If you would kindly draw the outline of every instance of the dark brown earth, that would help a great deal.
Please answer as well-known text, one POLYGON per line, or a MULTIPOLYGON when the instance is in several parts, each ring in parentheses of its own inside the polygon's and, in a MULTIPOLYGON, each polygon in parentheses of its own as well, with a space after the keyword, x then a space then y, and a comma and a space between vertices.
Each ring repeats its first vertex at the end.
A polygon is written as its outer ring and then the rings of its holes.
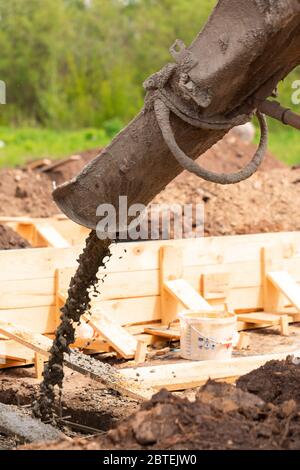
MULTIPOLYGON (((70 422, 82 424, 96 429, 101 433, 110 429, 123 419, 131 415, 137 409, 137 403, 133 400, 119 396, 119 394, 106 390, 102 385, 66 368, 65 374, 62 401, 62 416, 67 417, 70 422)), ((8 369, 0 371, 0 403, 29 407, 30 410, 39 390, 39 383, 34 377, 34 369, 31 367, 27 368, 20 368, 8 369)), ((0 435, 0 449, 7 448, 13 448, 17 445, 15 439, 0 435)), ((77 428, 69 427, 63 427, 63 432, 71 437, 83 435, 77 428)))
POLYGON ((12 229, 9 227, 4 225, 0 225, 0 250, 6 250, 24 248, 30 248, 31 245, 28 242, 12 229))
POLYGON ((300 407, 300 359, 298 365, 297 365, 290 361, 272 361, 242 377, 237 382, 237 386, 247 392, 252 393, 258 396, 266 402, 270 402, 277 405, 290 400, 295 400, 300 407))
MULTIPOLYGON (((148 402, 140 409, 137 402, 107 390, 101 385, 75 372, 67 370, 64 378, 62 415, 74 423, 80 423, 109 433, 84 439, 79 431, 71 427, 63 427, 63 432, 75 439, 73 443, 39 444, 40 448, 113 449, 142 448, 181 449, 232 448, 275 448, 300 447, 297 440, 298 426, 297 416, 283 414, 295 407, 288 401, 296 401, 297 413, 300 406, 300 367, 293 358, 286 361, 273 361, 239 379, 237 383, 238 392, 227 384, 208 386, 203 389, 194 389, 173 393, 148 402), (159 427, 154 429, 159 438, 152 446, 141 444, 138 431, 145 432, 152 428, 151 423, 159 423, 159 427), (283 430, 292 426, 292 439, 287 443, 283 443, 283 430), (172 426, 172 438, 164 432, 172 426), (248 429, 251 434, 249 440, 244 429, 248 429), (238 411, 233 406, 232 401, 238 403, 238 411), (237 428, 243 429, 241 435, 236 432, 237 428)), ((34 376, 34 367, 0 371, 0 403, 32 406, 38 391, 38 383, 34 376)), ((245 354, 267 354, 274 351, 274 345, 279 345, 278 352, 299 350, 299 324, 290 325, 290 337, 281 337, 277 328, 249 331, 250 349, 245 354)), ((6 446, 11 448, 15 446, 14 440, 4 438, 0 437, 0 447, 6 446)), ((116 367, 123 367, 117 362, 116 367)))
POLYGON ((89 439, 76 439, 72 442, 62 442, 55 444, 30 446, 26 448, 68 449, 87 450, 103 449, 110 450, 140 449, 163 450, 212 449, 255 449, 259 450, 274 449, 300 449, 300 408, 299 395, 293 396, 296 386, 300 388, 300 365, 295 365, 291 357, 286 361, 273 361, 265 366, 275 376, 280 375, 284 369, 285 393, 264 401, 261 397, 264 387, 269 387, 270 383, 264 381, 265 386, 261 387, 261 368, 251 373, 253 382, 258 387, 261 393, 250 393, 241 389, 240 385, 247 377, 240 379, 237 387, 228 384, 209 381, 197 393, 194 401, 179 397, 164 390, 155 395, 150 401, 141 405, 139 410, 105 435, 89 439))

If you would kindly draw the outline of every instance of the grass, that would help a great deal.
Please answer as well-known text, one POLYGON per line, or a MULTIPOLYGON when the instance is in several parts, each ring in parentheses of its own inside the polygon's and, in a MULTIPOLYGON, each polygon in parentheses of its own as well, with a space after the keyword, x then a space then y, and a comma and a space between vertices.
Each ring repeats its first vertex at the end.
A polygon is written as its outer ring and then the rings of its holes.
MULTIPOLYGON (((269 150, 273 155, 286 164, 291 166, 293 165, 300 164, 300 136, 299 131, 290 127, 284 125, 273 121, 273 120, 268 119, 269 123, 269 150)), ((258 144, 259 135, 257 131, 256 141, 258 144)))
POLYGON ((270 134, 269 143, 269 148, 272 154, 288 165, 293 165, 300 164, 300 134, 297 130, 287 127, 283 127, 276 130, 271 130, 270 134))
POLYGON ((0 167, 13 167, 18 165, 22 165, 27 161, 42 158, 48 158, 55 159, 68 156, 74 153, 94 148, 101 148, 109 143, 111 136, 103 129, 86 129, 73 131, 32 128, 26 128, 16 129, 5 127, 0 127, 0 167))
MULTIPOLYGON (((105 129, 92 129, 72 130, 57 130, 34 128, 23 128, 17 129, 5 127, 0 127, 0 167, 11 167, 22 165, 27 161, 42 158, 48 158, 55 159, 68 156, 74 153, 94 148, 100 148, 108 144, 113 136, 119 131, 122 126, 120 122, 112 122, 107 125, 105 129), (1 141, 4 145, 1 149, 1 141)), ((272 153, 285 163, 291 165, 300 163, 300 136, 298 131, 270 121, 270 131, 269 148, 272 153)))

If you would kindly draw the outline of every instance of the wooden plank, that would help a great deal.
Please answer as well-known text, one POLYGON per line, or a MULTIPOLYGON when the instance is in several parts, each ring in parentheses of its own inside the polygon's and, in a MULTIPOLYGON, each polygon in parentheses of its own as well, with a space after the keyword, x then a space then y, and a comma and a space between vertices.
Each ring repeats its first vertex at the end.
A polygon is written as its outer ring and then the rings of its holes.
POLYGON ((284 271, 275 271, 271 272, 268 272, 267 275, 268 280, 287 298, 296 309, 300 312, 300 287, 288 272, 284 271))
POLYGON ((256 312, 258 313, 242 314, 238 314, 238 321, 247 322, 245 323, 262 324, 271 324, 276 325, 280 324, 280 317, 277 315, 261 312, 262 313, 256 312))
POLYGON ((147 343, 143 341, 138 341, 138 342, 135 355, 135 363, 138 364, 144 363, 146 358, 147 352, 147 343))
POLYGON ((56 328, 55 317, 56 312, 55 307, 48 306, 46 307, 37 307, 17 309, 16 310, 8 309, 0 310, 0 321, 9 322, 31 329, 35 333, 49 334, 54 332, 56 328))
MULTIPOLYGON (((100 293, 99 300, 105 300, 160 295, 160 290, 159 269, 154 270, 146 270, 126 272, 119 272, 119 273, 107 271, 105 280, 105 284, 99 283, 100 293)), ((230 276, 230 289, 261 288, 263 276, 262 276, 260 262, 258 260, 222 265, 213 265, 185 266, 181 277, 191 284, 197 291, 199 288, 201 274, 205 275, 216 274, 224 275, 224 267, 230 276)), ((70 280, 75 271, 75 267, 59 269, 60 285, 60 291, 67 291, 70 280)), ((295 278, 300 281, 300 259, 288 259, 286 266, 295 278)))
POLYGON ((223 272, 217 273, 215 272, 210 274, 203 274, 202 279, 202 293, 203 297, 207 300, 216 299, 226 299, 228 295, 230 287, 230 272, 223 272))
POLYGON ((243 235, 224 237, 212 237, 197 239, 181 240, 153 241, 125 244, 118 244, 111 249, 117 256, 110 259, 109 266, 109 272, 119 272, 124 271, 128 272, 141 270, 154 269, 158 269, 159 263, 158 251, 160 247, 169 246, 183 249, 183 266, 194 266, 213 265, 251 261, 260 259, 260 251, 262 247, 274 242, 281 242, 293 244, 296 246, 297 257, 300 253, 300 239, 299 232, 287 232, 279 233, 273 233, 249 235, 243 235), (119 261, 118 257, 123 256, 119 261))
MULTIPOLYGON (((147 389, 134 381, 125 378, 119 374, 118 370, 108 365, 77 352, 72 351, 70 355, 65 354, 64 363, 66 366, 107 386, 122 393, 137 399, 142 399, 149 398, 153 392, 151 388, 147 389)), ((9 323, 0 322, 0 333, 16 341, 37 353, 48 358, 50 349, 52 345, 52 340, 40 334, 34 334, 28 329, 23 328, 18 325, 13 325, 9 323)))
POLYGON ((30 364, 29 362, 12 360, 10 360, 8 359, 3 362, 2 363, 0 359, 0 370, 9 368, 20 367, 25 366, 30 364))
POLYGON ((177 328, 173 327, 161 326, 159 327, 145 327, 144 329, 145 333, 147 333, 155 336, 167 338, 171 340, 180 340, 180 331, 179 327, 177 328))
POLYGON ((29 329, 25 328, 21 326, 1 321, 0 324, 0 333, 13 340, 32 350, 37 353, 47 357, 49 356, 49 351, 52 345, 52 340, 43 335, 34 333, 29 329))
POLYGON ((165 283, 168 281, 177 279, 182 277, 183 273, 182 248, 169 246, 160 247, 159 254, 159 282, 161 306, 161 317, 162 323, 167 325, 177 318, 178 310, 178 303, 172 294, 165 287, 165 283))
POLYGON ((283 253, 284 249, 282 243, 278 243, 271 245, 267 246, 262 249, 262 253, 263 293, 263 306, 265 311, 274 312, 279 311, 283 308, 285 304, 284 299, 282 295, 279 290, 277 290, 267 277, 267 273, 270 271, 279 270, 283 269, 284 262, 283 259, 283 253))
POLYGON ((187 309, 192 310, 205 310, 212 311, 213 309, 209 303, 197 292, 189 284, 189 283, 182 279, 178 279, 173 281, 166 281, 164 285, 165 289, 179 301, 180 301, 183 306, 187 309))
POLYGON ((30 279, 1 281, 0 288, 0 310, 7 309, 13 309, 46 306, 55 306, 55 289, 54 276, 44 279, 38 279, 32 280, 30 279))
MULTIPOLYGON (((300 257, 300 240, 299 231, 290 233, 264 234, 229 237, 221 237, 191 240, 178 240, 162 242, 154 242, 119 244, 112 249, 116 256, 110 259, 108 272, 128 272, 152 269, 159 269, 159 247, 171 244, 175 247, 183 247, 183 262, 184 266, 220 265, 224 263, 239 263, 259 259, 261 247, 268 244, 274 240, 283 240, 287 243, 296 244, 297 250, 294 255, 300 257), (119 256, 124 256, 120 260, 119 256)), ((46 278, 51 276, 56 268, 62 268, 68 266, 76 266, 76 260, 82 249, 81 245, 76 247, 62 249, 48 248, 29 250, 19 250, 1 251, 0 256, 0 263, 3 268, 0 273, 0 280, 29 279, 46 278), (14 270, 14 258, 19 270, 14 270)))
POLYGON ((23 346, 15 341, 11 340, 0 340, 0 361, 2 365, 4 361, 18 361, 32 363, 34 360, 34 353, 26 347, 23 346))
POLYGON ((48 223, 44 222, 46 223, 36 223, 35 226, 36 231, 38 236, 39 237, 45 242, 47 246, 51 247, 60 248, 68 248, 70 247, 70 243, 66 240, 63 237, 55 228, 48 223))
POLYGON ((122 325, 136 324, 155 321, 161 319, 160 300, 160 296, 153 296, 150 297, 108 300, 98 303, 93 304, 93 312, 97 312, 97 305, 106 312, 110 319, 122 325))
POLYGON ((10 280, 41 279, 54 277, 55 270, 68 266, 77 266, 76 260, 82 251, 82 247, 78 247, 64 248, 60 249, 54 248, 39 248, 27 250, 0 250, 0 263, 1 267, 0 276, 0 282, 10 280))
POLYGON ((285 336, 289 336, 289 317, 286 315, 281 315, 280 317, 280 321, 281 335, 285 336))
POLYGON ((135 355, 138 343, 136 339, 121 326, 118 324, 110 320, 107 315, 104 311, 99 311, 94 313, 93 308, 90 315, 84 315, 83 318, 90 326, 106 340, 108 344, 120 354, 123 358, 128 359, 133 358, 135 355))
POLYGON ((141 382, 146 386, 151 386, 156 389, 165 388, 169 390, 180 390, 197 387, 201 385, 209 379, 225 379, 228 377, 238 377, 247 373, 263 365, 270 360, 284 360, 288 355, 293 354, 300 357, 300 349, 293 352, 235 358, 228 360, 185 362, 155 366, 122 369, 121 373, 125 377, 133 379, 138 377, 141 382))
POLYGON ((41 380, 43 376, 44 366, 45 359, 44 358, 41 354, 35 353, 34 358, 35 373, 35 377, 39 380, 41 380))

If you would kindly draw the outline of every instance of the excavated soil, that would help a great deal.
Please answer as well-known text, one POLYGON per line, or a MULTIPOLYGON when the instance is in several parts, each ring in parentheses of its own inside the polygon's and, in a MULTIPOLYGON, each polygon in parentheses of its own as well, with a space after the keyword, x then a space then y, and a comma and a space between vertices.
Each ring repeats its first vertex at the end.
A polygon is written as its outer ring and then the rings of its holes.
MULTIPOLYGON (((204 236, 214 236, 300 230, 300 216, 298 216, 298 204, 300 177, 300 168, 292 169, 286 167, 268 153, 261 168, 262 169, 249 179, 236 185, 223 186, 201 180, 194 175, 184 172, 173 181, 154 199, 153 203, 165 204, 169 206, 175 203, 186 204, 195 204, 204 203, 204 236)), ((216 145, 200 158, 201 164, 210 170, 222 172, 235 172, 245 165, 255 150, 255 145, 247 144, 230 135, 216 145)), ((193 219, 193 232, 195 229, 195 220, 193 219)))
POLYGON ((156 450, 160 449, 167 450, 227 450, 231 449, 238 450, 253 449, 262 450, 289 449, 300 449, 300 409, 299 394, 294 394, 295 387, 300 388, 300 365, 293 364, 294 358, 289 358, 285 361, 279 362, 272 361, 265 366, 265 373, 271 370, 271 376, 281 376, 284 369, 284 394, 275 396, 267 396, 266 400, 262 399, 262 390, 268 394, 270 384, 264 381, 265 386, 261 386, 262 368, 255 371, 240 379, 237 387, 228 384, 209 381, 196 394, 195 400, 191 401, 162 390, 149 401, 141 405, 137 412, 127 418, 114 429, 102 436, 88 439, 77 438, 71 442, 62 442, 27 446, 32 449, 44 448, 51 449, 104 450, 147 449, 156 450), (254 393, 250 393, 239 386, 252 374, 252 384, 258 384, 254 393), (259 388, 260 393, 256 393, 259 388))
MULTIPOLYGON (((203 203, 205 210, 205 235, 212 236, 264 232, 269 231, 300 230, 300 217, 297 205, 297 200, 300 177, 300 170, 291 170, 268 153, 259 172, 247 181, 237 185, 225 187, 206 182, 186 172, 177 177, 153 202, 158 203, 165 203, 169 205, 176 203, 203 203), (255 212, 248 209, 255 206, 255 212)), ((53 184, 60 184, 76 175, 86 163, 99 154, 100 150, 93 150, 74 156, 57 166, 57 162, 47 168, 34 170, 0 170, 0 195, 2 203, 0 209, 0 215, 17 216, 48 217, 57 213, 58 209, 54 203, 51 196, 53 184)), ((245 166, 255 151, 255 145, 246 143, 231 133, 200 157, 202 165, 211 170, 221 172, 234 172, 245 166)))
MULTIPOLYGON (((163 449, 167 450, 208 449, 300 449, 300 361, 291 356, 285 361, 271 361, 264 366, 240 378, 236 387, 228 384, 209 381, 203 388, 174 393, 162 391, 140 406, 137 402, 106 389, 100 384, 67 369, 64 382, 61 414, 71 422, 92 427, 96 430, 84 434, 92 434, 87 439, 79 429, 59 423, 59 428, 68 436, 73 438, 73 442, 65 441, 26 445, 31 449, 125 450, 130 449, 163 449)), ((32 407, 39 386, 34 378, 34 368, 0 370, 0 403, 32 407)), ((259 343, 265 342, 262 331, 250 332, 250 353, 254 355, 259 343)), ((0 448, 14 448, 17 443, 11 438, 4 438, 0 436, 0 448)), ((276 342, 276 337, 281 338, 276 329, 270 329, 268 353, 276 342)), ((300 328, 296 325, 291 325, 291 337, 285 339, 291 341, 300 328)), ((297 349, 297 342, 292 346, 297 349)))
POLYGON ((12 169, 0 169, 0 198, 1 202, 0 209, 0 216, 16 216, 49 217, 59 212, 52 199, 52 182, 47 176, 30 170, 12 169))
POLYGON ((270 402, 277 405, 290 400, 295 400, 300 407, 300 360, 298 365, 293 363, 292 361, 270 361, 265 365, 240 378, 237 382, 237 386, 244 391, 257 395, 266 402, 270 402))
MULTIPOLYGON (((62 398, 62 416, 66 418, 71 422, 89 426, 96 429, 100 432, 107 431, 125 418, 131 415, 137 408, 137 403, 129 398, 122 397, 118 393, 107 390, 100 384, 78 373, 66 369, 65 374, 62 398)), ((0 371, 0 402, 5 404, 14 405, 31 408, 39 392, 39 383, 34 377, 34 369, 31 367, 27 368, 13 369, 0 371)), ((78 430, 71 428, 62 430, 72 437, 78 435, 78 430)), ((4 447, 1 446, 1 433, 0 436, 0 449, 4 447)), ((58 407, 56 413, 60 413, 58 407)))
POLYGON ((0 250, 20 249, 21 248, 30 248, 31 246, 28 242, 12 229, 9 227, 4 225, 0 225, 0 250))

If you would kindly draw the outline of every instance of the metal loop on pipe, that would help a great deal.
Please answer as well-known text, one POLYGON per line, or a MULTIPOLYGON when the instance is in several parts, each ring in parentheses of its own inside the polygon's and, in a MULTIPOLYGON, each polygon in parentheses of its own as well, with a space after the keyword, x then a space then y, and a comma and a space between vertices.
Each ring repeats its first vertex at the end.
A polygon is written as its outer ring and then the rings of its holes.
POLYGON ((186 155, 176 142, 170 121, 170 110, 162 100, 158 99, 153 103, 158 124, 160 128, 166 144, 180 165, 186 170, 207 181, 225 185, 238 183, 245 180, 254 174, 261 164, 267 150, 268 142, 268 128, 266 119, 264 115, 258 111, 256 113, 260 126, 261 132, 260 144, 252 160, 241 170, 235 173, 230 174, 222 173, 221 174, 209 171, 199 165, 186 155))

